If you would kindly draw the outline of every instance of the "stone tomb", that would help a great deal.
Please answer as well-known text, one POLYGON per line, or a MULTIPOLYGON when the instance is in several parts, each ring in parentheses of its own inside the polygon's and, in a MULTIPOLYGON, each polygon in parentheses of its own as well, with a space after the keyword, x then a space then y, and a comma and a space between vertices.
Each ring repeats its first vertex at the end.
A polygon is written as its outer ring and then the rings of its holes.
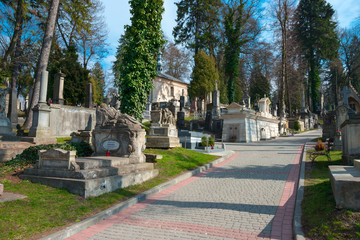
POLYGON ((273 116, 270 112, 270 101, 268 98, 264 98, 259 101, 260 109, 259 113, 249 109, 236 103, 230 104, 224 112, 221 117, 223 120, 223 126, 222 137, 223 141, 240 142, 256 142, 262 140, 268 140, 279 136, 279 119, 273 116))
POLYGON ((121 113, 113 108, 103 104, 97 110, 97 123, 95 128, 92 133, 92 140, 95 151, 94 157, 75 158, 75 153, 58 149, 38 152, 40 157, 38 163, 32 168, 26 168, 21 178, 58 188, 66 188, 70 193, 78 194, 86 198, 92 196, 96 196, 122 188, 146 181, 154 177, 158 174, 158 170, 154 170, 154 163, 147 163, 146 158, 143 152, 145 149, 145 131, 142 125, 130 116, 121 113))
POLYGON ((181 147, 180 141, 178 137, 178 132, 175 124, 175 120, 173 115, 171 111, 165 108, 158 110, 151 110, 151 122, 149 134, 147 139, 146 146, 150 148, 170 148, 181 147))
POLYGON ((354 166, 339 166, 337 165, 329 166, 331 184, 337 208, 341 209, 345 208, 347 209, 360 210, 360 160, 354 160, 354 166))

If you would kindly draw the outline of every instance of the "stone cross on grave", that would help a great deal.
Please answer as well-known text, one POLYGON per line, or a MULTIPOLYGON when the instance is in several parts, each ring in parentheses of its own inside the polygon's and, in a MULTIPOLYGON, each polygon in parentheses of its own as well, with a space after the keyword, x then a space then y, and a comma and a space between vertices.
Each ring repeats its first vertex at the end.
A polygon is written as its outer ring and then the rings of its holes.
POLYGON ((349 87, 345 86, 342 91, 338 92, 343 95, 343 102, 344 106, 348 107, 348 94, 352 92, 347 88, 349 87))

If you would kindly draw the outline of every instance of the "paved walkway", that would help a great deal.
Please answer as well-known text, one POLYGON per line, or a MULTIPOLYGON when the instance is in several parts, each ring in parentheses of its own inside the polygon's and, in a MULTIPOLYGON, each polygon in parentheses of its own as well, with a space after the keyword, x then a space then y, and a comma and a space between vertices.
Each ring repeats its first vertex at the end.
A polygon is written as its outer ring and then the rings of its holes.
POLYGON ((168 188, 144 201, 137 204, 97 224, 74 235, 67 239, 134 239, 138 240, 143 239, 280 239, 293 239, 292 222, 295 204, 297 184, 299 174, 302 148, 305 142, 320 135, 320 131, 314 131, 291 137, 282 138, 265 142, 246 144, 228 144, 227 148, 236 152, 232 157, 203 173, 196 175, 168 188))

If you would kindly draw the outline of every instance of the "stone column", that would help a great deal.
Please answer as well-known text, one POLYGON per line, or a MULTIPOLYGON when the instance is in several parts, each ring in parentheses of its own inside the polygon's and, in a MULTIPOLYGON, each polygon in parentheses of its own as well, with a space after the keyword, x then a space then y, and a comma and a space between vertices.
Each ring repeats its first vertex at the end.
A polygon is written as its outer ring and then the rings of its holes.
POLYGON ((48 79, 48 71, 43 71, 41 75, 40 93, 39 99, 39 103, 45 103, 46 105, 47 99, 46 100, 47 95, 48 79))
POLYGON ((53 101, 55 104, 59 104, 63 105, 64 103, 63 91, 64 89, 64 82, 65 74, 61 73, 61 71, 55 75, 54 84, 53 97, 53 101))
POLYGON ((17 94, 17 89, 15 88, 11 88, 10 100, 8 116, 10 120, 12 128, 15 129, 17 124, 18 124, 18 114, 17 101, 18 103, 17 94))
POLYGON ((92 100, 93 94, 92 83, 88 83, 86 89, 86 98, 85 107, 87 108, 91 108, 93 107, 93 103, 92 100))

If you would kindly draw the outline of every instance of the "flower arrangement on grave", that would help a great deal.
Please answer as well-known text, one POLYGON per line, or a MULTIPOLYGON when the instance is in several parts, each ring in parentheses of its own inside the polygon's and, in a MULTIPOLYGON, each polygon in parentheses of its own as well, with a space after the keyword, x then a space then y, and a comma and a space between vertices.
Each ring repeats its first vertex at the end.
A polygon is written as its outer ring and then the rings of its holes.
POLYGON ((201 140, 201 146, 206 147, 211 146, 212 148, 215 144, 214 139, 211 137, 207 138, 206 136, 203 136, 201 140))
POLYGON ((317 151, 321 151, 325 150, 325 146, 321 140, 318 140, 317 145, 316 143, 315 150, 317 151))
POLYGON ((230 141, 235 142, 237 138, 236 135, 234 135, 230 137, 230 141))

